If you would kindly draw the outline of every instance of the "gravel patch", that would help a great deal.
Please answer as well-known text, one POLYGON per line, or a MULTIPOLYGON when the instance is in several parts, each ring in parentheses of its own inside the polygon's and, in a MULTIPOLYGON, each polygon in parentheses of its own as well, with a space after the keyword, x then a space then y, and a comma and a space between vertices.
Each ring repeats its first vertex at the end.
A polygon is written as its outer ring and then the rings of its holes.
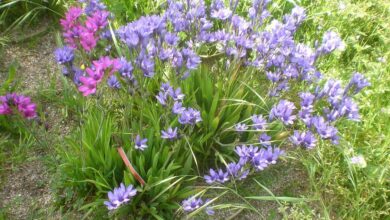
MULTIPOLYGON (((50 188, 51 182, 51 175, 45 162, 45 158, 54 155, 53 143, 62 141, 65 136, 70 133, 72 126, 72 122, 64 118, 60 108, 49 103, 38 103, 45 115, 43 121, 45 127, 47 132, 41 132, 38 136, 48 141, 48 147, 42 146, 33 146, 27 149, 27 159, 21 163, 16 165, 9 161, 5 161, 5 171, 2 175, 0 186, 0 215, 2 208, 9 219, 41 219, 43 215, 47 217, 51 214, 50 219, 60 219, 62 218, 53 216, 54 212, 53 206, 54 200, 54 196, 50 188)), ((17 70, 15 78, 18 84, 15 92, 30 95, 34 101, 38 102, 36 94, 40 91, 50 89, 53 79, 56 86, 60 89, 56 75, 60 72, 53 56, 53 52, 56 47, 55 38, 55 33, 49 32, 48 34, 27 40, 21 43, 11 44, 4 48, 0 49, 0 82, 6 79, 9 66, 13 63, 17 63, 17 70)))

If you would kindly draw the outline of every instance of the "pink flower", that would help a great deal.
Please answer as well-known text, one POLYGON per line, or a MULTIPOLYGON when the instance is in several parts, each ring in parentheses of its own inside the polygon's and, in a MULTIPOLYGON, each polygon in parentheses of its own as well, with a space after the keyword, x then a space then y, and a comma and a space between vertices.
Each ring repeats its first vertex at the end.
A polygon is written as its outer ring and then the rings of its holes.
POLYGON ((89 52, 96 46, 96 42, 97 43, 93 33, 88 32, 84 31, 86 32, 81 33, 80 39, 80 43, 85 50, 89 52))
POLYGON ((2 103, 0 106, 0 115, 7 115, 12 114, 12 110, 11 109, 6 103, 2 103))
POLYGON ((25 117, 29 119, 32 118, 36 117, 36 106, 33 102, 32 104, 30 97, 20 96, 19 96, 15 98, 15 104, 16 104, 19 111, 25 117))
POLYGON ((65 19, 61 19, 60 22, 60 23, 64 29, 66 31, 73 27, 78 18, 80 17, 83 12, 82 8, 75 7, 71 7, 65 15, 65 19))
POLYGON ((112 62, 112 69, 110 73, 110 75, 117 71, 121 68, 122 65, 121 64, 120 59, 116 58, 117 59, 113 59, 112 62))
POLYGON ((108 24, 107 19, 109 15, 109 12, 105 11, 96 11, 92 16, 93 19, 96 25, 99 29, 103 29, 108 24))
POLYGON ((19 95, 12 93, 10 94, 5 95, 7 96, 1 96, 0 99, 0 114, 5 115, 9 115, 13 113, 12 108, 9 106, 14 106, 23 116, 24 117, 29 119, 33 118, 37 116, 36 109, 36 104, 32 102, 30 97, 22 96, 24 95, 19 95))
POLYGON ((83 96, 87 96, 96 92, 97 80, 96 82, 93 78, 81 76, 80 78, 80 82, 84 85, 82 85, 79 87, 79 91, 83 93, 83 96))
POLYGON ((85 23, 85 26, 86 28, 89 32, 94 34, 95 33, 98 31, 99 26, 97 25, 94 17, 88 17, 85 23))
POLYGON ((104 75, 104 69, 103 69, 100 67, 95 67, 95 69, 87 68, 86 71, 89 76, 91 76, 88 78, 90 78, 96 82, 96 83, 100 83, 104 75))
POLYGON ((107 56, 103 56, 98 60, 93 61, 93 66, 89 68, 86 69, 86 74, 87 72, 88 76, 81 76, 79 81, 83 84, 79 87, 79 91, 83 93, 84 96, 87 96, 96 92, 97 85, 101 82, 104 77, 105 71, 111 68, 109 75, 111 75, 121 67, 121 65, 119 59, 111 59, 111 58, 107 56))
POLYGON ((12 114, 12 110, 9 105, 9 102, 12 102, 13 104, 13 101, 16 95, 12 93, 10 94, 5 95, 7 96, 0 96, 0 104, 1 102, 0 109, 0 115, 7 115, 12 114))
POLYGON ((97 68, 99 68, 103 70, 105 70, 109 68, 112 64, 112 60, 107 56, 104 56, 102 57, 98 60, 93 61, 93 65, 97 68))

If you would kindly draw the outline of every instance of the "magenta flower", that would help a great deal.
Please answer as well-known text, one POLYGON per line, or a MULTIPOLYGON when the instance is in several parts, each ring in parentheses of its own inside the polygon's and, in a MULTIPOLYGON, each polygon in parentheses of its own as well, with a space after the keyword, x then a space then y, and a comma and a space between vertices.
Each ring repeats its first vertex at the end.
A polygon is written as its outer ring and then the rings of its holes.
POLYGON ((80 37, 80 43, 85 50, 89 52, 94 48, 95 48, 96 44, 97 44, 97 40, 95 38, 93 33, 87 32, 83 32, 80 37))
POLYGON ((6 103, 2 103, 0 106, 0 115, 7 115, 12 114, 12 110, 11 109, 6 103))
POLYGON ((22 115, 26 118, 30 119, 36 117, 36 104, 31 102, 31 98, 29 97, 24 96, 20 95, 21 96, 16 96, 14 99, 15 105, 16 103, 17 108, 22 115))
POLYGON ((95 83, 100 83, 104 75, 104 69, 99 68, 101 67, 96 68, 95 66, 95 69, 89 68, 86 69, 87 74, 95 81, 97 82, 95 83))
POLYGON ((93 34, 97 32, 99 28, 95 21, 96 20, 92 17, 88 17, 85 23, 85 26, 88 31, 92 34, 93 34))
POLYGON ((79 88, 79 91, 83 93, 83 96, 87 96, 95 93, 96 92, 97 82, 93 78, 81 76, 80 79, 79 79, 82 84, 79 88))
POLYGON ((108 56, 104 56, 102 57, 98 60, 93 61, 93 65, 97 68, 103 69, 104 70, 109 68, 113 63, 113 62, 108 56))
POLYGON ((74 26, 77 20, 81 15, 83 12, 82 8, 75 7, 71 7, 65 15, 65 19, 61 19, 60 22, 65 31, 68 30, 74 26))
POLYGON ((36 104, 32 102, 30 97, 25 96, 12 93, 10 94, 5 95, 7 96, 0 96, 0 115, 10 115, 14 113, 12 107, 16 107, 14 108, 24 117, 28 119, 35 118, 37 115, 36 108, 36 104))
POLYGON ((99 29, 102 29, 107 26, 108 22, 107 21, 109 14, 109 12, 105 11, 96 11, 92 16, 94 23, 99 29))
POLYGON ((15 94, 8 94, 5 96, 0 96, 0 104, 1 102, 0 109, 0 115, 8 115, 12 114, 12 110, 9 105, 13 103, 13 101, 15 94))

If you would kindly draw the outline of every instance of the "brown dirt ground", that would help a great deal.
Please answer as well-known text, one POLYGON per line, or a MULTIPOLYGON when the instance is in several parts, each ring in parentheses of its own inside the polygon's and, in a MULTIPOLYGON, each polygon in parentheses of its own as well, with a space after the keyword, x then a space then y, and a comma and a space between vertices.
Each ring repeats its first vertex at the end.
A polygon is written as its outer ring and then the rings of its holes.
MULTIPOLYGON (((48 216, 53 213, 51 203, 54 203, 54 197, 50 188, 51 181, 50 172, 47 165, 47 156, 53 155, 54 149, 48 149, 42 146, 33 146, 27 150, 26 160, 17 164, 13 164, 12 161, 5 161, 3 177, 0 181, 0 209, 6 210, 6 216, 11 219, 25 219, 30 218, 34 219, 39 218, 33 216, 48 216)), ((58 72, 58 68, 53 55, 53 51, 56 46, 54 37, 55 33, 49 33, 42 36, 30 39, 22 43, 10 44, 0 51, 0 81, 4 80, 9 66, 12 62, 17 62, 17 70, 16 77, 19 83, 17 92, 32 96, 33 100, 37 90, 47 89, 50 85, 50 81, 58 72)), ((47 104, 43 106, 46 117, 46 121, 50 124, 59 126, 49 126, 47 135, 62 138, 70 131, 70 127, 64 119, 58 107, 47 104)), ((6 152, 6 156, 14 156, 10 152, 6 152)), ((58 217, 52 216, 51 219, 58 219, 58 217)))

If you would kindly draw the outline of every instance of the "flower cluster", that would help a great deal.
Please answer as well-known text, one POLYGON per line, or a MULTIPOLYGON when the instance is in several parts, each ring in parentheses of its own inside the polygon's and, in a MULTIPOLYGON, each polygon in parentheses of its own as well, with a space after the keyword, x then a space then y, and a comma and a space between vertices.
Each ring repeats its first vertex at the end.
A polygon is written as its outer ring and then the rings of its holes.
MULTIPOLYGON (((202 120, 201 116, 199 111, 192 108, 187 108, 183 107, 183 102, 185 95, 182 93, 181 88, 174 89, 169 83, 163 83, 160 88, 159 94, 155 96, 157 100, 161 105, 166 107, 171 105, 172 112, 174 115, 178 115, 178 122, 183 125, 194 125, 202 120)), ((165 131, 161 131, 162 135, 160 136, 164 139, 172 140, 178 137, 178 127, 173 128, 171 127, 165 131)))
POLYGON ((249 173, 251 165, 256 170, 263 170, 271 164, 275 164, 279 156, 283 155, 284 151, 276 147, 261 148, 251 145, 247 146, 243 145, 241 146, 237 146, 235 150, 236 153, 239 157, 239 163, 229 163, 226 168, 226 172, 219 168, 218 170, 210 169, 209 174, 204 176, 205 181, 209 184, 216 183, 224 183, 230 180, 230 178, 241 180, 246 178, 249 173))
POLYGON ((286 125, 290 125, 293 124, 296 117, 297 116, 293 115, 293 110, 297 108, 295 106, 292 102, 285 100, 281 100, 279 103, 272 108, 270 114, 269 119, 272 120, 275 118, 279 119, 281 121, 286 125))
MULTIPOLYGON (((187 199, 182 201, 182 207, 185 212, 191 212, 198 209, 204 205, 210 202, 207 199, 204 203, 203 200, 201 198, 197 198, 193 196, 187 199)), ((209 215, 214 215, 215 213, 215 211, 209 206, 208 205, 205 209, 205 212, 209 215)))
POLYGON ((109 200, 104 202, 104 203, 110 211, 118 208, 123 204, 127 203, 128 202, 136 195, 137 191, 133 186, 134 185, 130 185, 126 187, 122 182, 120 185, 120 187, 116 188, 111 192, 108 192, 108 198, 109 200))
POLYGON ((86 8, 84 12, 81 7, 71 7, 65 15, 65 18, 60 20, 61 25, 64 31, 63 35, 65 39, 65 41, 70 47, 75 48, 82 47, 85 51, 90 52, 95 48, 99 39, 101 33, 106 30, 106 27, 108 23, 109 12, 105 11, 103 5, 95 0, 90 2, 86 8), (101 7, 96 7, 98 5, 101 7))
POLYGON ((316 132, 320 138, 332 140, 332 143, 337 144, 339 139, 337 128, 335 126, 338 119, 345 118, 355 121, 358 121, 360 117, 357 104, 353 101, 352 96, 371 84, 359 73, 355 73, 347 86, 343 88, 340 81, 331 79, 326 81, 322 88, 318 85, 313 93, 305 92, 300 94, 301 101, 300 104, 301 107, 298 113, 300 119, 309 131, 300 132, 295 131, 293 136, 290 137, 291 142, 295 145, 302 145, 309 149, 314 147, 316 142, 316 138, 312 132, 316 132), (322 112, 315 112, 316 105, 322 107, 322 112))
POLYGON ((155 74, 156 62, 168 62, 178 75, 182 75, 184 78, 188 76, 190 70, 196 69, 201 61, 199 56, 192 49, 193 45, 189 42, 183 42, 178 35, 178 30, 183 31, 185 27, 180 27, 177 16, 178 10, 170 11, 174 7, 171 3, 166 13, 161 15, 154 15, 142 17, 137 20, 130 23, 118 29, 117 33, 121 41, 125 44, 132 55, 131 59, 132 59, 135 66, 142 72, 145 77, 152 78, 155 74), (169 25, 173 25, 173 30, 169 30, 169 25), (186 45, 180 49, 179 45, 186 45))
POLYGON ((37 116, 36 107, 37 109, 36 104, 31 101, 31 98, 26 96, 13 93, 11 93, 4 96, 0 96, 0 115, 10 115, 18 113, 22 115, 24 117, 28 119, 31 119, 36 117, 37 116))
MULTIPOLYGON (((103 64, 108 66, 103 67, 95 64, 95 62, 114 60, 116 61, 114 69, 118 70, 121 66, 117 59, 112 59, 103 56, 92 62, 91 67, 84 71, 84 67, 87 57, 92 60, 92 58, 96 52, 99 41, 107 40, 111 38, 110 32, 107 27, 110 14, 109 12, 105 10, 106 6, 98 0, 80 0, 79 2, 86 5, 84 9, 81 7, 71 7, 66 13, 64 18, 60 20, 61 25, 63 29, 63 35, 66 45, 55 50, 55 57, 58 63, 63 65, 62 71, 64 75, 72 79, 75 84, 79 87, 79 91, 83 93, 84 97, 95 93, 97 84, 103 79, 104 74, 102 73, 109 65, 106 63, 103 64), (76 55, 81 55, 82 59, 80 61, 76 55)), ((107 79, 107 84, 112 88, 120 88, 120 84, 116 77, 111 75, 107 79)))
MULTIPOLYGON (((86 4, 86 8, 72 7, 61 21, 64 30, 65 46, 55 50, 56 61, 63 66, 64 75, 71 77, 84 97, 96 93, 98 85, 106 79, 108 87, 118 89, 127 86, 137 88, 138 83, 146 90, 153 87, 144 85, 158 85, 164 80, 158 91, 146 91, 155 95, 156 106, 160 106, 177 119, 176 128, 171 122, 169 127, 161 131, 161 138, 170 141, 180 138, 181 127, 193 127, 202 120, 201 111, 184 105, 185 96, 180 87, 173 88, 167 80, 176 84, 187 78, 192 70, 197 69, 202 63, 198 51, 217 51, 223 54, 227 65, 238 64, 240 70, 246 68, 255 69, 253 78, 269 80, 269 86, 265 93, 273 104, 269 112, 256 113, 246 120, 232 126, 240 136, 240 140, 246 138, 245 132, 252 131, 259 132, 258 142, 252 145, 248 143, 235 147, 235 152, 239 158, 237 162, 230 163, 223 169, 209 169, 209 173, 204 176, 206 183, 211 184, 245 179, 251 171, 261 171, 275 163, 284 152, 266 132, 268 128, 283 127, 288 134, 286 139, 290 144, 308 149, 314 148, 320 139, 329 140, 336 145, 339 139, 337 125, 339 119, 359 120, 359 110, 352 97, 370 84, 361 73, 355 73, 345 88, 340 81, 333 79, 325 79, 316 67, 317 59, 336 50, 342 50, 346 47, 340 36, 332 31, 326 31, 320 43, 315 42, 314 47, 294 41, 294 35, 306 18, 306 11, 297 5, 280 20, 271 18, 271 13, 267 10, 270 0, 253 0, 247 18, 236 13, 238 1, 230 1, 230 6, 221 0, 212 0, 210 6, 206 6, 204 0, 189 1, 179 0, 169 0, 161 14, 144 16, 121 27, 117 30, 107 31, 109 14, 98 0, 81 0, 86 4), (97 49, 99 40, 106 40, 107 45, 112 40, 117 37, 120 56, 114 56, 115 52, 101 53, 97 49), (251 119, 251 124, 243 123, 251 119)), ((136 194, 132 187, 128 190, 122 183, 121 187, 109 193, 109 201, 105 204, 113 210, 136 194)), ((196 210, 205 204, 201 198, 191 197, 182 203, 184 211, 189 212, 196 210)), ((135 148, 142 151, 147 148, 147 140, 137 135, 134 141, 135 148)), ((5 112, 8 101, 2 101, 0 112, 5 112)))
POLYGON ((120 67, 120 63, 118 59, 111 59, 105 55, 99 59, 92 62, 92 66, 86 69, 87 76, 79 76, 79 80, 81 84, 78 90, 83 93, 84 96, 87 96, 96 92, 97 85, 102 81, 106 73, 110 76, 107 84, 111 87, 120 87, 120 85, 113 74, 113 73, 118 71, 120 67))
POLYGON ((181 91, 181 88, 173 89, 175 88, 171 87, 169 83, 163 83, 160 88, 159 94, 155 96, 157 100, 161 105, 165 106, 167 105, 169 100, 168 99, 170 98, 175 102, 173 107, 172 112, 176 114, 180 114, 184 112, 185 108, 182 107, 182 102, 185 96, 181 91))

